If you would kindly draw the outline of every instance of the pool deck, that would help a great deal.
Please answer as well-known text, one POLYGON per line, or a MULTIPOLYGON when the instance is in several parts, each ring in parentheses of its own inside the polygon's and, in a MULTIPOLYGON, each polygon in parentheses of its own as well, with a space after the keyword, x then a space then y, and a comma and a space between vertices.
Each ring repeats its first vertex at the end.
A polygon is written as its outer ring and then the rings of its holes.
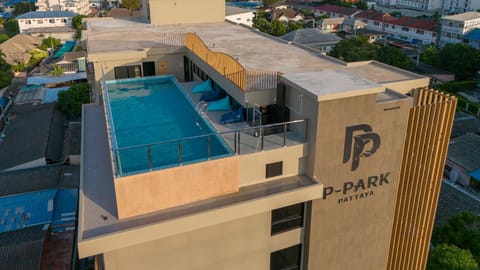
MULTIPOLYGON (((254 127, 250 126, 246 121, 228 124, 221 124, 221 116, 230 111, 209 111, 207 110, 204 115, 208 122, 215 128, 218 133, 227 133, 222 137, 232 150, 234 147, 233 131, 247 129, 245 132, 241 132, 240 148, 241 154, 253 153, 258 151, 262 151, 261 146, 261 136, 254 136, 253 129, 254 127)), ((272 134, 264 137, 263 150, 271 150, 279 147, 283 147, 283 139, 284 141, 283 133, 279 134, 272 134)), ((188 96, 193 100, 195 104, 198 104, 203 93, 192 93, 192 89, 194 85, 201 82, 185 82, 180 84, 185 90, 188 96)), ((290 132, 286 134, 285 142, 287 146, 303 143, 302 139, 290 132)))

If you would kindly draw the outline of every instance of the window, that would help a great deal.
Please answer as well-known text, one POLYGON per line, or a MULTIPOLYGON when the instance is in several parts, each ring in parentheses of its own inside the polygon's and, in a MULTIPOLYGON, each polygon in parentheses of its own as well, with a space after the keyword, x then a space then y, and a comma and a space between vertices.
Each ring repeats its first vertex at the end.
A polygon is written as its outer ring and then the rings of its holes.
POLYGON ((423 35, 424 35, 424 31, 422 30, 416 30, 416 34, 423 35))
POLYGON ((25 20, 25 24, 31 24, 31 20, 25 20))
POLYGON ((391 28, 394 29, 396 28, 395 25, 392 25, 391 28))
POLYGON ((408 32, 409 30, 409 28, 407 27, 402 27, 402 29, 400 30, 408 32))
POLYGON ((53 19, 49 19, 49 23, 55 23, 55 20, 53 19))
POLYGON ((281 208, 272 211, 271 226, 271 235, 273 235, 290 230, 303 227, 304 213, 304 203, 299 203, 301 204, 297 204, 281 208))
POLYGON ((66 19, 62 19, 62 22, 65 23, 68 21, 66 19))
POLYGON ((37 20, 38 25, 39 24, 43 24, 43 20, 37 20))
POLYGON ((301 250, 301 244, 293 246, 288 248, 273 252, 270 257, 270 270, 300 270, 301 250))
POLYGON ((115 79, 132 78, 137 77, 141 77, 141 72, 140 65, 132 65, 134 66, 129 66, 115 67, 114 70, 115 75, 115 79))
POLYGON ((380 24, 380 22, 375 21, 374 24, 375 26, 379 26, 380 24))
POLYGON ((283 162, 281 161, 279 162, 278 162, 266 164, 266 178, 268 178, 282 175, 283 173, 283 162))

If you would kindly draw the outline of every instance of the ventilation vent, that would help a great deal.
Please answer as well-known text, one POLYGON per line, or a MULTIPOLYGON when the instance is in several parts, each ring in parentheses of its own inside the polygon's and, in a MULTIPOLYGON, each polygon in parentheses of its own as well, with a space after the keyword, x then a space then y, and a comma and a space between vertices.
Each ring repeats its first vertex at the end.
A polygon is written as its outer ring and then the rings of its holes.
POLYGON ((279 176, 283 174, 283 161, 279 161, 281 162, 278 162, 266 164, 266 178, 269 178, 279 176))

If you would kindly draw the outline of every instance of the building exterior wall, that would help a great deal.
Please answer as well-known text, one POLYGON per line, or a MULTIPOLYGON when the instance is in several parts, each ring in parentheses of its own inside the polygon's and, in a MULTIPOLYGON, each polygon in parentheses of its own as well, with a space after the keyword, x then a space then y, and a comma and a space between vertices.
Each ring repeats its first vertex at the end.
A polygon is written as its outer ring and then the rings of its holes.
POLYGON ((222 0, 207 0, 205 1, 189 0, 178 1, 174 0, 150 0, 147 6, 141 8, 150 9, 150 23, 155 25, 174 24, 196 23, 223 22, 225 19, 225 2, 222 0))
POLYGON ((415 93, 415 106, 410 110, 409 121, 400 177, 390 249, 388 259, 388 270, 406 269, 413 270, 423 270, 426 266, 431 237, 441 184, 456 105, 456 99, 433 90, 421 89, 415 93))
POLYGON ((271 236, 271 212, 266 212, 244 218, 189 232, 122 249, 109 252, 104 254, 105 269, 114 269, 118 270, 129 269, 173 269, 180 270, 195 269, 199 270, 216 269, 233 270, 256 269, 269 269, 271 252, 302 243, 302 228, 271 236))
POLYGON ((28 19, 20 19, 18 20, 19 28, 20 33, 23 33, 28 32, 29 29, 39 28, 54 27, 71 26, 72 24, 72 18, 70 17, 60 17, 56 18, 50 18, 28 19))
POLYGON ((466 33, 475 28, 480 27, 480 18, 469 20, 463 21, 457 20, 453 20, 446 18, 442 18, 441 28, 440 41, 438 45, 443 46, 450 43, 454 44, 463 42, 464 36, 466 33))
POLYGON ((375 94, 320 102, 319 106, 315 149, 314 175, 324 184, 324 198, 313 201, 308 257, 309 261, 309 269, 386 269, 397 187, 409 110, 412 102, 408 97, 391 101, 377 102, 375 94), (363 136, 377 136, 381 146, 375 149, 371 140, 363 150, 367 157, 359 157, 358 168, 354 166, 355 155, 362 155, 354 150, 359 142, 351 137, 363 136), (358 129, 351 134, 345 129, 351 126, 365 130, 358 129), (366 130, 367 126, 357 125, 368 125, 372 130, 366 130))
POLYGON ((471 11, 475 11, 480 8, 480 3, 479 1, 471 0, 443 0, 442 6, 443 10, 449 13, 462 13, 471 11))
POLYGON ((73 12, 82 15, 88 15, 90 12, 90 8, 89 10, 90 5, 88 0, 65 1, 63 0, 40 0, 35 3, 36 11, 57 11, 57 10, 73 12))

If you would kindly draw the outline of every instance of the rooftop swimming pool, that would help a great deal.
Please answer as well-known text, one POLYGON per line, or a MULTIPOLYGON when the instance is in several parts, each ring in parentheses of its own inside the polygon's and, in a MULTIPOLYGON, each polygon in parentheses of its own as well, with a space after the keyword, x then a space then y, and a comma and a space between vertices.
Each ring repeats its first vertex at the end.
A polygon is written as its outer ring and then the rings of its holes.
POLYGON ((116 172, 119 176, 139 173, 212 159, 232 155, 232 151, 211 125, 195 108, 194 104, 174 77, 169 75, 145 78, 125 79, 104 82, 104 90, 105 102, 110 131, 110 136, 116 172))

